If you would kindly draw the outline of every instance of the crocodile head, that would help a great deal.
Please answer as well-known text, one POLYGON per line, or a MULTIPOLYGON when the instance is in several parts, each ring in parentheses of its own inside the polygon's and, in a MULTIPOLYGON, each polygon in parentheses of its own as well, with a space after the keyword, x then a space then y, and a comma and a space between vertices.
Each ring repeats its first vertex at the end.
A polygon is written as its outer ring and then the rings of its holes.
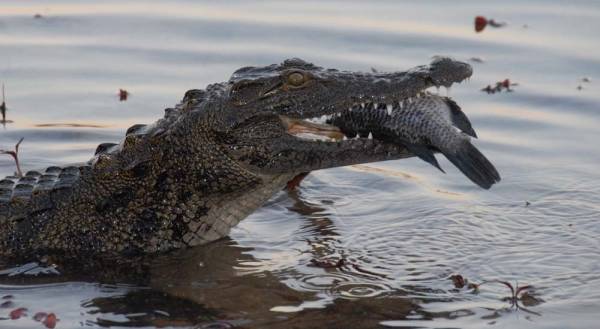
MULTIPOLYGON (((215 118, 212 128, 229 155, 253 171, 265 173, 278 173, 307 171, 353 164, 402 158, 412 156, 402 144, 378 137, 378 126, 366 127, 357 134, 348 134, 339 129, 344 123, 339 119, 344 111, 355 111, 354 119, 362 110, 380 106, 391 107, 417 96, 430 87, 450 86, 471 76, 472 70, 468 64, 440 57, 434 59, 429 65, 419 66, 405 72, 373 73, 350 72, 323 68, 296 58, 287 60, 280 64, 261 67, 245 67, 235 71, 227 83, 209 86, 206 91, 198 91, 209 105, 206 109, 219 109, 210 116, 215 118)), ((199 93, 189 92, 186 98, 191 99, 199 93)))

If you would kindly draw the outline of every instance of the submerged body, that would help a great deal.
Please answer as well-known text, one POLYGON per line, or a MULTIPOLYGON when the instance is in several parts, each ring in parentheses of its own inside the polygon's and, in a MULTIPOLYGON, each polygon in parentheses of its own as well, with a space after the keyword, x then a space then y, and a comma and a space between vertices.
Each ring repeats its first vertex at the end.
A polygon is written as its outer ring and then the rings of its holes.
POLYGON ((95 157, 85 164, 63 168, 51 167, 43 172, 29 172, 23 177, 8 177, 0 182, 0 256, 41 255, 47 253, 109 253, 128 254, 157 252, 205 244, 227 235, 230 229, 284 187, 288 181, 301 172, 354 164, 404 158, 416 155, 435 165, 433 152, 441 151, 478 185, 487 189, 500 178, 493 166, 471 145, 467 135, 475 136, 468 120, 452 100, 433 95, 415 98, 430 86, 449 86, 471 76, 470 65, 439 57, 429 65, 402 72, 368 74, 324 69, 297 59, 288 60, 279 65, 243 68, 235 72, 228 82, 210 85, 204 90, 189 90, 179 105, 166 111, 165 117, 150 126, 136 125, 128 129, 125 139, 119 144, 99 144, 95 157))

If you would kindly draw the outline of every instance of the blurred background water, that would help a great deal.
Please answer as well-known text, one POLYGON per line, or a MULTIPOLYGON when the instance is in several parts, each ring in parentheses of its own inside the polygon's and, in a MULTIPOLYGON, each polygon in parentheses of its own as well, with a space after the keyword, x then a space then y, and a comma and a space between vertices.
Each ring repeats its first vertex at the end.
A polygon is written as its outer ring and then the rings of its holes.
MULTIPOLYGON (((32 318, 37 312, 56 313, 56 328, 94 327, 275 328, 485 328, 593 328, 600 322, 600 132, 600 3, 593 1, 358 1, 243 1, 217 2, 179 1, 31 1, 3 0, 0 4, 0 82, 5 83, 8 125, 0 129, 0 148, 9 149, 23 136, 20 155, 24 170, 88 160, 98 143, 119 141, 128 125, 156 121, 164 109, 178 102, 186 90, 225 80, 240 66, 273 64, 295 56, 325 67, 353 70, 401 70, 428 63, 433 55, 447 55, 474 65, 473 79, 448 91, 469 115, 478 134, 477 146, 495 163, 504 180, 489 191, 479 190, 440 156, 446 176, 417 158, 312 172, 296 192, 281 192, 236 228, 229 239, 204 247, 129 265, 81 263, 73 268, 41 269, 33 264, 5 264, 0 287, 0 328, 44 328, 32 318), (456 288, 450 277, 459 274, 474 284, 496 279, 535 287, 515 307, 508 299, 511 290, 499 283, 486 283, 478 289, 456 288), (473 20, 479 14, 508 25, 475 33, 473 20), (513 92, 487 93, 480 90, 508 78, 517 84, 513 92), (334 263, 343 258, 343 266, 328 268, 310 266, 313 260, 334 263), (27 307, 27 315, 11 321, 12 310, 27 307), (130 91, 130 97, 121 103, 117 94, 120 88, 130 91)), ((10 156, 0 156, 0 177, 15 171, 10 156)))

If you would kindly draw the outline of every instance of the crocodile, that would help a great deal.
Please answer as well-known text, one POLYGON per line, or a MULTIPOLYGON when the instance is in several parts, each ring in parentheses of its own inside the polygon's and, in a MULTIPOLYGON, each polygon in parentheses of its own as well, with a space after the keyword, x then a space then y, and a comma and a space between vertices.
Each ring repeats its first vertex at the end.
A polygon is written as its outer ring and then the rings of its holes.
POLYGON ((433 154, 440 151, 476 184, 487 189, 501 179, 496 169, 469 141, 475 134, 468 119, 454 101, 427 91, 430 87, 449 87, 470 77, 473 70, 468 64, 444 57, 436 57, 430 63, 406 71, 365 73, 323 68, 297 58, 264 67, 244 67, 235 71, 228 81, 187 91, 179 105, 165 109, 164 117, 152 124, 131 126, 121 143, 101 143, 90 161, 80 164, 61 167, 53 166, 41 171, 29 171, 21 177, 10 176, 0 181, 0 255, 5 257, 56 254, 95 254, 135 255, 155 253, 207 244, 228 235, 231 228, 263 204, 297 175, 321 169, 417 156, 441 169, 433 154))

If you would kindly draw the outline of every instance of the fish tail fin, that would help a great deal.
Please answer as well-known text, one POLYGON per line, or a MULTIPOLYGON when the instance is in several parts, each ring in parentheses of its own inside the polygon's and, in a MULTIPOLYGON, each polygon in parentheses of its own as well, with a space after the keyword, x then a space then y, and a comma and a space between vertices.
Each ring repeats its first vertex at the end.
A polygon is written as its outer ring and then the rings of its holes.
POLYGON ((485 189, 489 189, 494 184, 500 181, 501 177, 493 165, 468 139, 465 139, 460 142, 459 148, 447 152, 442 150, 442 153, 464 174, 472 181, 479 186, 485 189))

